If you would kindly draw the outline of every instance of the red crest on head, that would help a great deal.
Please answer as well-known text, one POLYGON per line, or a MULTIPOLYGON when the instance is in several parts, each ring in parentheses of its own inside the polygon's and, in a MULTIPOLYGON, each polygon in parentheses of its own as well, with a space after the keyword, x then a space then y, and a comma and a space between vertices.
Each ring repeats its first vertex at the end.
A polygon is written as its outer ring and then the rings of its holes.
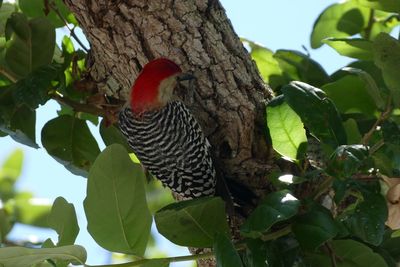
POLYGON ((132 87, 131 92, 130 100, 131 108, 134 113, 140 113, 146 110, 146 107, 150 107, 156 105, 158 101, 158 92, 160 83, 165 79, 171 76, 178 74, 182 72, 181 68, 174 62, 168 59, 164 58, 158 58, 147 63, 139 74, 137 78, 132 87))

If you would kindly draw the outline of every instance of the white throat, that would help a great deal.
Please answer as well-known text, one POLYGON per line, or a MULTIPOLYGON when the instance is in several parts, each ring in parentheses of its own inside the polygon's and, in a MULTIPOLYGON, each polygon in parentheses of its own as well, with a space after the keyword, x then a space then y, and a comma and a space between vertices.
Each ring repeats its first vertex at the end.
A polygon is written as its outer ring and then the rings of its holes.
POLYGON ((173 92, 177 84, 177 80, 176 79, 177 75, 173 75, 161 81, 160 85, 159 86, 158 97, 159 103, 164 104, 166 104, 172 100, 173 96, 173 92))

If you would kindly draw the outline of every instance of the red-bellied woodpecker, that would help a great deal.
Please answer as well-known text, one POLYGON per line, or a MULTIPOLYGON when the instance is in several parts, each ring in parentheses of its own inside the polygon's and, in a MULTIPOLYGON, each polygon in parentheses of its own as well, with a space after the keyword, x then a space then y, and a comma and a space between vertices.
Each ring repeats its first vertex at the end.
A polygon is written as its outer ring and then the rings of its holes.
POLYGON ((119 117, 119 126, 136 155, 147 170, 173 191, 185 198, 195 198, 214 195, 216 184, 216 173, 211 156, 210 145, 203 133, 199 124, 182 102, 172 100, 173 93, 178 81, 184 77, 181 68, 171 60, 163 58, 158 58, 146 64, 138 76, 132 88, 130 96, 130 105, 121 111, 119 117))

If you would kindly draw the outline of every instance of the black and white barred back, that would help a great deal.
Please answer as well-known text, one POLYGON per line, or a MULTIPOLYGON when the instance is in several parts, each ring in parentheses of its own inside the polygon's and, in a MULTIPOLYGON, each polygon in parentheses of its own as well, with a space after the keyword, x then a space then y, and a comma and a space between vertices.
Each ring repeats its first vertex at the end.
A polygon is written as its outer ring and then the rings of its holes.
POLYGON ((210 145, 203 133, 199 124, 182 102, 174 101, 157 111, 149 112, 143 114, 139 117, 134 117, 130 107, 128 107, 121 111, 119 117, 119 126, 136 155, 147 170, 173 191, 185 198, 195 198, 206 196, 214 195, 216 183, 216 172, 212 160, 210 149, 210 145))

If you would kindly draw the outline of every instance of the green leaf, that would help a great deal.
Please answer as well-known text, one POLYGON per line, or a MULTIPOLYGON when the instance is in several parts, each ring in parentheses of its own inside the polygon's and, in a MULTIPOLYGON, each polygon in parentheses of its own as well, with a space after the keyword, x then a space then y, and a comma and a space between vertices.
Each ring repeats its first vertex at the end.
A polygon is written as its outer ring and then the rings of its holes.
MULTIPOLYGON (((42 17, 46 16, 56 27, 61 27, 65 26, 63 21, 56 13, 52 8, 46 7, 46 1, 40 0, 19 0, 19 6, 24 13, 25 14, 30 17, 42 17), (49 13, 45 15, 44 10, 48 9, 49 13)), ((62 0, 55 0, 51 2, 54 3, 58 11, 60 12, 61 16, 67 20, 67 22, 71 23, 75 25, 79 25, 72 14, 65 5, 62 0)), ((48 1, 47 4, 48 6, 48 1)))
POLYGON ((337 38, 329 38, 321 41, 326 44, 327 44, 337 51, 341 55, 357 59, 364 60, 373 60, 373 43, 368 40, 356 38, 355 39, 337 38))
POLYGON ((98 146, 85 121, 67 115, 63 115, 47 122, 42 130, 42 143, 49 154, 73 173, 78 175, 87 176, 87 173, 95 160, 100 151, 98 146))
POLYGON ((380 90, 377 84, 370 74, 364 70, 350 67, 346 67, 341 70, 357 75, 360 79, 362 79, 366 85, 366 89, 371 98, 375 101, 375 105, 380 109, 383 110, 385 107, 385 102, 382 97, 380 90))
POLYGON ((329 81, 329 77, 328 75, 320 64, 312 59, 311 59, 309 55, 306 55, 298 51, 290 50, 277 50, 273 56, 278 61, 281 68, 284 73, 290 81, 296 80, 300 80, 315 86, 321 86, 329 81))
MULTIPOLYGON (((337 259, 336 267, 363 267, 367 266, 382 267, 388 267, 388 266, 382 257, 377 253, 373 252, 373 250, 367 246, 363 244, 353 240, 335 240, 331 242, 333 254, 337 259)), ((332 260, 331 255, 321 251, 322 252, 310 254, 306 256, 306 262, 312 267, 331 266, 332 260)))
POLYGON ((286 220, 292 217, 297 214, 300 204, 299 200, 292 195, 288 190, 282 190, 284 191, 275 192, 268 194, 266 198, 262 201, 250 215, 248 219, 244 223, 241 228, 241 232, 244 236, 256 238, 261 236, 262 233, 270 229, 275 223, 286 220))
MULTIPOLYGON (((4 107, 0 107, 0 130, 6 133, 13 139, 18 142, 35 148, 39 147, 36 143, 35 124, 36 126, 36 112, 29 109, 26 105, 18 106, 13 106, 13 100, 8 97, 5 101, 10 100, 4 107)), ((0 103, 3 104, 4 103, 2 97, 0 92, 0 103)))
POLYGON ((106 148, 98 157, 90 170, 88 179, 87 196, 84 202, 84 207, 88 223, 88 231, 99 245, 110 251, 128 254, 143 255, 149 237, 152 218, 146 202, 144 184, 145 178, 141 166, 137 164, 133 164, 125 148, 117 143, 106 148))
POLYGON ((58 241, 57 246, 73 245, 79 232, 79 228, 76 216, 75 208, 74 208, 73 204, 69 203, 62 197, 58 197, 54 202, 52 207, 51 212, 48 218, 48 223, 51 228, 55 230, 58 234, 58 241))
POLYGON ((356 173, 367 157, 368 153, 367 148, 363 145, 343 145, 339 146, 331 156, 328 163, 327 172, 332 176, 343 179, 351 177, 354 173, 356 173))
POLYGON ((5 243, 7 235, 11 230, 12 228, 13 223, 12 220, 7 212, 2 208, 1 210, 0 208, 0 241, 1 243, 5 243))
POLYGON ((366 26, 369 13, 369 9, 360 7, 355 1, 346 1, 346 2, 334 4, 325 9, 320 15, 314 24, 311 36, 311 48, 319 48, 323 43, 321 41, 329 37, 340 38, 351 36, 361 32, 366 26))
POLYGON ((105 124, 105 120, 103 119, 101 123, 99 128, 100 134, 105 145, 108 146, 114 144, 119 144, 125 147, 126 150, 131 153, 133 151, 132 150, 128 144, 126 139, 122 134, 120 130, 115 126, 114 125, 110 125, 106 126, 105 124))
POLYGON ((296 238, 299 242, 302 248, 307 250, 312 251, 319 247, 325 242, 335 237, 338 232, 338 228, 329 211, 323 208, 319 208, 311 211, 298 217, 292 227, 292 230, 296 238))
POLYGON ((385 199, 382 195, 378 194, 373 194, 369 193, 364 195, 364 200, 356 206, 354 214, 347 218, 344 222, 351 234, 372 245, 377 246, 381 244, 385 230, 385 223, 387 219, 388 215, 387 206, 385 199))
POLYGON ((173 243, 183 246, 198 247, 211 247, 214 242, 215 233, 229 233, 225 212, 225 202, 219 198, 198 198, 200 199, 189 200, 171 204, 158 211, 155 215, 155 223, 160 234, 161 234, 173 243))
POLYGON ((17 222, 29 225, 41 227, 48 227, 47 217, 50 212, 51 208, 51 202, 47 199, 42 199, 33 197, 31 193, 26 192, 22 192, 17 194, 14 199, 11 199, 5 203, 5 206, 8 211, 14 215, 17 222))
POLYGON ((242 267, 243 265, 240 257, 238 253, 232 243, 227 236, 221 233, 216 234, 215 242, 213 248, 215 254, 216 260, 216 266, 219 267, 242 267))
POLYGON ((386 84, 389 89, 390 89, 394 103, 395 103, 396 107, 400 107, 400 80, 398 72, 400 68, 400 42, 386 33, 380 33, 376 38, 373 44, 374 57, 374 61, 377 66, 382 70, 383 77, 386 84))
POLYGON ((9 3, 3 3, 5 4, 1 5, 0 12, 0 35, 3 36, 5 35, 5 29, 7 20, 11 15, 13 13, 17 11, 17 7, 15 4, 9 3))
POLYGON ((273 148, 281 155, 293 161, 304 158, 307 147, 307 138, 303 124, 299 116, 291 109, 289 105, 285 102, 283 97, 277 97, 268 103, 266 111, 267 115, 267 122, 272 142, 273 148))
POLYGON ((23 150, 18 149, 11 153, 3 164, 0 170, 0 195, 2 200, 5 201, 12 197, 15 192, 14 187, 15 183, 20 175, 22 170, 23 158, 23 150))
POLYGON ((77 245, 66 246, 53 248, 42 248, 38 249, 34 248, 12 247, 0 248, 0 262, 2 267, 30 267, 34 265, 42 262, 48 259, 57 260, 65 260, 76 265, 80 264, 84 264, 86 260, 86 253, 85 249, 81 246, 77 245))
POLYGON ((272 51, 255 43, 248 40, 244 40, 244 44, 248 43, 251 49, 250 55, 254 61, 255 61, 259 71, 264 81, 270 85, 272 89, 276 89, 289 82, 283 75, 283 73, 280 67, 279 63, 274 57, 272 51))
POLYGON ((267 254, 275 256, 274 260, 280 256, 281 256, 279 252, 275 250, 275 246, 271 245, 271 243, 266 243, 259 239, 246 239, 246 253, 241 254, 244 266, 249 267, 263 267, 276 266, 280 266, 273 261, 267 258, 267 254))
POLYGON ((52 64, 39 67, 23 79, 19 79, 17 83, 12 86, 15 101, 17 105, 24 104, 28 106, 32 109, 36 109, 39 105, 44 105, 50 98, 49 92, 52 87, 52 81, 54 80, 63 73, 60 65, 52 64))
POLYGON ((357 1, 360 5, 374 9, 383 10, 383 11, 400 13, 400 2, 397 0, 357 0, 356 3, 357 1))
POLYGON ((352 119, 347 119, 343 124, 344 127, 346 132, 348 143, 349 144, 359 144, 361 141, 362 137, 359 131, 358 126, 356 120, 352 119))
POLYGON ((20 13, 13 13, 7 23, 6 30, 6 36, 7 40, 5 56, 5 60, 9 69, 17 75, 23 77, 39 67, 45 65, 50 64, 52 60, 55 46, 55 29, 46 18, 35 18, 28 21, 24 15, 20 13))
POLYGON ((304 124, 311 132, 315 136, 323 142, 330 145, 334 148, 341 144, 346 144, 346 134, 343 127, 340 116, 334 104, 325 94, 322 90, 301 82, 296 81, 284 86, 282 89, 286 101, 289 105, 301 118, 304 124))
POLYGON ((326 93, 329 98, 333 100, 335 104, 338 109, 342 114, 361 113, 370 117, 374 118, 375 113, 377 110, 376 105, 374 100, 369 93, 367 88, 368 86, 363 79, 358 76, 348 75, 334 82, 327 84, 322 87, 322 90, 326 93))

